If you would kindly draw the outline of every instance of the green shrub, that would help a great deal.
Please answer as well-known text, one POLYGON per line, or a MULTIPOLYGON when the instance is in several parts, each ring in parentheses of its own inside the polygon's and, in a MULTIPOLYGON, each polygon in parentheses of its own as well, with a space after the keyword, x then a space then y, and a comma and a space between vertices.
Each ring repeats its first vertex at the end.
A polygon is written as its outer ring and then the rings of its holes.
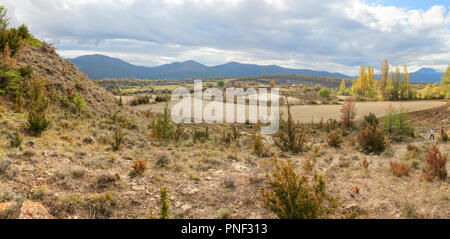
POLYGON ((19 35, 25 44, 32 45, 30 46, 36 47, 40 47, 42 46, 42 42, 38 40, 32 35, 30 34, 27 26, 23 24, 18 28, 19 35))
POLYGON ((160 189, 161 206, 160 213, 160 219, 169 219, 169 207, 170 205, 168 201, 168 196, 167 189, 165 186, 161 186, 160 189))
POLYGON ((15 104, 13 106, 18 113, 22 113, 23 107, 24 109, 26 99, 25 98, 26 94, 29 89, 28 82, 28 78, 24 79, 23 80, 17 89, 14 94, 14 102, 15 104))
POLYGON ((372 113, 368 113, 370 114, 364 116, 364 119, 362 124, 364 128, 365 127, 368 125, 371 125, 375 127, 376 128, 378 127, 379 123, 379 122, 375 114, 371 112, 372 113))
POLYGON ((31 35, 26 39, 24 39, 24 41, 25 43, 34 47, 41 47, 43 46, 43 42, 37 39, 32 35, 31 35))
POLYGON ((7 44, 4 49, 0 53, 0 94, 9 94, 14 95, 15 91, 20 87, 20 73, 15 70, 15 62, 13 58, 11 58, 12 51, 7 44))
POLYGON ((198 141, 196 140, 202 140, 202 142, 209 139, 209 128, 207 124, 205 124, 201 127, 194 126, 192 130, 192 139, 194 143, 198 141))
POLYGON ((30 37, 32 35, 29 32, 28 27, 26 25, 22 24, 17 30, 18 30, 19 35, 22 39, 26 39, 30 37))
POLYGON ((85 89, 85 87, 81 81, 77 80, 75 83, 75 89, 79 90, 80 91, 84 91, 85 89))
POLYGON ((389 137, 394 140, 401 140, 402 137, 414 137, 414 132, 411 126, 409 125, 408 120, 408 113, 404 110, 399 111, 401 112, 390 112, 386 115, 384 119, 383 126, 384 130, 389 137))
POLYGON ((82 111, 86 106, 84 98, 81 95, 77 94, 76 94, 74 98, 72 100, 73 105, 74 109, 74 111, 77 115, 81 115, 82 111))
POLYGON ((122 129, 120 126, 116 126, 112 134, 112 140, 110 141, 110 145, 111 145, 113 150, 115 151, 119 151, 124 140, 124 134, 122 129))
POLYGON ((168 102, 170 99, 171 98, 170 95, 166 94, 158 94, 155 99, 155 102, 168 102))
POLYGON ((33 110, 31 110, 28 115, 27 125, 30 130, 38 134, 39 134, 48 129, 51 125, 50 121, 47 120, 45 113, 39 111, 33 110))
POLYGON ((152 131, 153 136, 159 139, 166 140, 167 140, 173 137, 174 133, 174 131, 173 127, 171 123, 170 114, 169 110, 168 105, 166 105, 163 113, 158 115, 152 119, 151 125, 152 131))
POLYGON ((33 69, 31 65, 28 64, 28 65, 21 67, 20 67, 18 71, 19 71, 21 77, 25 78, 29 78, 32 77, 33 73, 33 69))
POLYGON ((10 144, 12 147, 16 147, 17 148, 21 146, 22 145, 23 137, 22 137, 18 128, 16 128, 16 129, 10 136, 10 144))
POLYGON ((4 69, 0 69, 0 94, 13 94, 16 92, 20 85, 20 73, 14 70, 4 69))
POLYGON ((7 47, 11 49, 11 54, 12 58, 21 48, 23 44, 23 41, 18 30, 14 28, 10 28, 12 29, 6 29, 0 30, 0 51, 3 52, 7 47))
POLYGON ((143 104, 147 104, 150 103, 150 97, 147 95, 136 95, 138 96, 134 96, 132 100, 130 101, 130 105, 135 106, 143 104))
POLYGON ((290 103, 287 104, 288 110, 288 115, 287 119, 283 119, 283 117, 280 117, 280 124, 279 129, 275 135, 273 136, 275 144, 283 151, 289 151, 295 153, 304 152, 308 150, 307 143, 307 137, 308 131, 307 127, 303 124, 299 122, 295 122, 292 116, 290 109, 290 103))
POLYGON ((318 95, 318 96, 327 101, 329 99, 330 95, 331 94, 330 89, 326 88, 323 88, 319 90, 318 95))
POLYGON ((119 206, 119 202, 117 196, 114 194, 109 192, 106 192, 102 193, 96 193, 86 198, 85 206, 86 206, 88 210, 92 213, 95 218, 107 218, 111 217, 115 209, 119 206))
POLYGON ((27 125, 30 130, 34 132, 39 134, 47 129, 51 126, 51 122, 47 118, 48 98, 46 93, 45 82, 44 78, 40 79, 35 76, 31 82, 29 94, 30 100, 29 111, 27 121, 27 125))
POLYGON ((253 145, 254 153, 258 156, 262 157, 266 157, 269 156, 269 148, 265 146, 260 133, 256 133, 256 131, 253 135, 253 145))
MULTIPOLYGON (((170 211, 170 204, 168 200, 167 186, 160 186, 160 196, 161 202, 160 215, 159 219, 170 219, 170 215, 169 217, 170 211)), ((157 217, 153 216, 153 212, 151 210, 150 213, 149 219, 157 219, 157 217)))
POLYGON ((316 172, 311 177, 304 175, 298 175, 295 170, 295 164, 290 161, 284 163, 280 163, 274 157, 274 166, 267 176, 267 187, 262 189, 262 197, 265 205, 281 219, 312 219, 333 217, 339 205, 337 197, 327 193, 326 184, 324 178, 316 172))
POLYGON ((173 137, 173 138, 175 141, 179 141, 181 139, 186 139, 190 136, 188 135, 187 135, 185 131, 185 127, 181 124, 177 124, 174 130, 173 137))
POLYGON ((239 127, 237 127, 234 123, 229 129, 227 128, 222 131, 222 138, 221 136, 222 141, 223 141, 228 144, 232 142, 233 141, 237 140, 240 136, 240 131, 239 127))

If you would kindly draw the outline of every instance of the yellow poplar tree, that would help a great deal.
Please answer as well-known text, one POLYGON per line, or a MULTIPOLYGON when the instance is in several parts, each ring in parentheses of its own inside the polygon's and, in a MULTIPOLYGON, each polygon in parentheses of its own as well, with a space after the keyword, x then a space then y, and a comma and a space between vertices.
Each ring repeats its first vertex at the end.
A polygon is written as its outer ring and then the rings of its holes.
POLYGON ((449 65, 446 70, 446 71, 443 76, 441 80, 441 82, 440 86, 444 92, 446 97, 450 99, 450 65, 449 65))
POLYGON ((340 87, 340 90, 338 91, 343 92, 346 90, 346 86, 345 79, 342 79, 340 87))
POLYGON ((367 68, 369 80, 368 78, 368 86, 373 89, 375 88, 375 74, 373 68, 373 66, 368 66, 367 68))
POLYGON ((403 99, 407 98, 411 98, 412 96, 411 94, 410 96, 409 81, 409 73, 407 69, 407 65, 405 63, 403 66, 402 78, 403 78, 402 86, 401 91, 402 89, 402 97, 403 99))
POLYGON ((449 86, 450 84, 450 65, 449 65, 446 70, 446 71, 443 75, 442 79, 441 80, 441 86, 449 86))
POLYGON ((364 95, 365 91, 366 83, 366 70, 365 65, 362 65, 360 68, 360 72, 359 76, 357 80, 357 92, 360 94, 364 95))
POLYGON ((351 90, 353 95, 356 95, 356 93, 358 89, 358 84, 357 79, 353 78, 352 83, 352 85, 351 90))

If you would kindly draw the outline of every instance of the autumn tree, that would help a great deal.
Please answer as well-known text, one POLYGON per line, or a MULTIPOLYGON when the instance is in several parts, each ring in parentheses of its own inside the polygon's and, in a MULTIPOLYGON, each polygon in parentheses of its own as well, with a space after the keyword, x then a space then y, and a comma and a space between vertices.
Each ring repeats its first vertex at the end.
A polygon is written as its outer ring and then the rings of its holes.
POLYGON ((367 75, 368 79, 366 80, 368 84, 368 87, 372 89, 374 89, 376 85, 375 82, 375 77, 374 70, 373 66, 368 66, 368 73, 367 75))
POLYGON ((366 78, 367 80, 366 74, 366 70, 365 65, 362 65, 360 68, 360 73, 358 78, 357 79, 357 83, 356 94, 360 96, 364 96, 366 92, 367 86, 366 78))
POLYGON ((394 86, 393 94, 394 100, 398 100, 400 99, 399 95, 401 82, 400 75, 400 71, 398 66, 396 66, 395 69, 393 86, 394 86))
POLYGON ((373 66, 368 66, 362 65, 360 68, 360 72, 358 78, 353 81, 351 90, 352 94, 359 97, 363 97, 367 99, 376 99, 380 93, 383 99, 392 100, 400 100, 413 99, 417 93, 409 86, 409 73, 406 65, 403 65, 403 71, 401 72, 398 66, 395 67, 393 72, 390 72, 388 61, 386 60, 381 62, 380 67, 380 80, 375 82, 375 75, 373 66))
POLYGON ((375 80, 374 69, 372 66, 365 67, 363 64, 360 68, 360 72, 358 78, 353 83, 352 87, 352 91, 353 95, 359 96, 361 97, 376 98, 377 94, 377 92, 375 88, 376 86, 375 80))
POLYGON ((432 91, 432 85, 430 82, 429 85, 428 83, 423 91, 423 98, 428 99, 429 99, 433 98, 432 91))
POLYGON ((446 98, 450 98, 450 65, 449 65, 446 70, 442 77, 440 86, 443 90, 445 93, 446 98))
POLYGON ((345 79, 342 79, 339 91, 338 95, 339 94, 341 95, 345 93, 346 87, 345 79))
POLYGON ((385 90, 388 85, 389 81, 389 67, 387 59, 383 62, 381 62, 380 69, 380 78, 379 89, 384 99, 386 96, 386 92, 385 90))
POLYGON ((353 127, 355 118, 356 118, 357 112, 355 103, 353 99, 349 99, 345 101, 341 109, 341 118, 343 126, 347 128, 351 128, 353 127))
POLYGON ((276 82, 273 80, 271 80, 270 83, 271 88, 274 88, 276 86, 276 82))
POLYGON ((347 89, 346 86, 346 80, 344 79, 343 78, 338 92, 338 95, 350 95, 351 93, 351 89, 347 89))
POLYGON ((402 78, 403 80, 402 85, 400 90, 401 92, 401 98, 404 99, 410 99, 411 97, 409 85, 409 73, 407 69, 407 65, 405 63, 403 66, 402 78))

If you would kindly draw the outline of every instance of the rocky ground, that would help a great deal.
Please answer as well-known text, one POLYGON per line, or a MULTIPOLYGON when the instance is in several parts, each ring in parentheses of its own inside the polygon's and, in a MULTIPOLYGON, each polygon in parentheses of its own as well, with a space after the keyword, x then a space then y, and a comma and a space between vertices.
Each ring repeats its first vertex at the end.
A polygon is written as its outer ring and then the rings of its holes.
MULTIPOLYGON (((57 101, 52 108, 52 127, 40 136, 34 136, 26 131, 26 113, 15 113, 8 98, 1 96, 0 107, 0 218, 147 218, 151 213, 158 215, 161 204, 159 192, 161 186, 167 186, 171 218, 275 218, 274 214, 263 205, 260 190, 264 186, 266 174, 271 167, 271 158, 289 159, 297 163, 297 170, 300 174, 310 170, 307 165, 326 175, 329 192, 340 197, 341 204, 337 216, 341 217, 352 208, 363 218, 450 218, 450 199, 449 180, 422 181, 424 162, 424 150, 430 143, 426 135, 429 127, 449 127, 449 105, 410 114, 410 123, 420 132, 416 138, 397 143, 391 142, 386 152, 380 155, 362 153, 355 140, 357 131, 348 132, 341 148, 330 148, 326 142, 326 132, 313 127, 309 135, 310 152, 302 154, 289 154, 278 149, 269 135, 262 140, 270 152, 269 157, 259 157, 254 154, 252 146, 252 134, 255 129, 250 125, 241 125, 238 139, 225 143, 222 130, 230 130, 230 125, 209 125, 209 138, 202 137, 194 141, 192 135, 195 128, 204 130, 204 126, 187 125, 179 141, 162 142, 152 135, 149 125, 152 116, 126 105, 121 111, 113 96, 89 80, 68 62, 60 58, 51 50, 26 48, 18 57, 18 64, 32 64, 37 72, 47 76, 50 85, 61 85, 55 90, 62 96, 79 82, 83 87, 76 89, 85 97, 87 106, 83 115, 76 117, 67 113, 57 101), (118 151, 113 150, 110 143, 114 133, 112 125, 118 122, 125 129, 123 147, 118 151), (412 166, 409 176, 397 177, 390 170, 390 161, 403 162, 412 166), (9 145, 10 135, 17 127, 23 137, 22 145, 17 148, 9 145), (143 160, 147 168, 142 175, 134 174, 133 166, 138 160, 143 160), (418 146, 414 153, 407 149, 408 144, 418 146), (370 163, 367 169, 362 166, 364 158, 370 163)), ((438 143, 442 152, 450 153, 450 144, 438 143)))
MULTIPOLYGON (((241 136, 237 141, 227 145, 222 142, 219 135, 212 135, 209 141, 193 143, 191 139, 174 143, 161 143, 148 135, 144 138, 128 138, 126 148, 118 152, 113 152, 101 137, 108 137, 104 131, 80 123, 75 130, 54 128, 39 138, 26 137, 24 141, 26 146, 18 149, 2 145, 2 165, 2 169, 0 185, 0 201, 8 203, 13 202, 17 204, 29 200, 42 203, 47 209, 51 217, 62 218, 146 218, 152 211, 157 213, 160 207, 159 187, 164 184, 168 189, 172 218, 269 218, 275 216, 262 205, 260 190, 264 184, 265 174, 270 167, 270 157, 262 158, 253 154, 251 149, 250 128, 242 128, 241 136), (134 159, 144 159, 148 164, 148 168, 142 176, 130 176, 134 159)), ((428 182, 421 179, 424 162, 423 154, 411 159, 407 157, 407 142, 392 144, 387 152, 381 155, 366 155, 360 151, 358 146, 353 144, 351 135, 347 137, 345 145, 338 149, 328 147, 323 134, 315 135, 317 142, 309 153, 302 155, 292 155, 279 151, 268 136, 265 140, 274 155, 282 159, 290 159, 298 164, 298 172, 304 171, 303 164, 307 159, 314 159, 315 168, 327 176, 330 192, 341 197, 341 213, 351 208, 356 209, 362 218, 450 218, 450 199, 449 180, 428 182), (390 170, 390 160, 415 165, 408 177, 395 177, 390 170), (365 157, 370 165, 367 170, 361 165, 365 157), (360 189, 358 194, 353 189, 357 184, 360 189)), ((424 135, 410 142, 422 151, 430 143, 424 135)), ((449 144, 439 144, 440 150, 450 153, 449 144)))

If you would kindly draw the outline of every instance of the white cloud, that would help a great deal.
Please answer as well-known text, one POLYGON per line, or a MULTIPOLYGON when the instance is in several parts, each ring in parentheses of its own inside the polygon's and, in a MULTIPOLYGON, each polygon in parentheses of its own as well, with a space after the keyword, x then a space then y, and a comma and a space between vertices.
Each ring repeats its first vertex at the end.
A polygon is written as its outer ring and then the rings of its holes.
POLYGON ((359 0, 345 0, 341 1, 327 0, 320 1, 312 0, 297 1, 293 0, 235 0, 231 1, 207 0, 103 0, 99 1, 77 0, 15 0, 4 3, 8 8, 14 25, 24 23, 30 26, 31 32, 47 41, 56 43, 60 53, 66 56, 95 52, 120 57, 133 63, 150 66, 177 61, 193 59, 208 65, 222 64, 231 61, 261 64, 276 64, 287 67, 334 71, 349 74, 357 74, 360 64, 371 64, 377 66, 382 59, 388 58, 392 64, 409 64, 411 72, 423 66, 433 67, 442 71, 449 62, 450 42, 450 17, 447 6, 434 6, 426 10, 408 10, 396 7, 377 4, 368 4, 359 0))

